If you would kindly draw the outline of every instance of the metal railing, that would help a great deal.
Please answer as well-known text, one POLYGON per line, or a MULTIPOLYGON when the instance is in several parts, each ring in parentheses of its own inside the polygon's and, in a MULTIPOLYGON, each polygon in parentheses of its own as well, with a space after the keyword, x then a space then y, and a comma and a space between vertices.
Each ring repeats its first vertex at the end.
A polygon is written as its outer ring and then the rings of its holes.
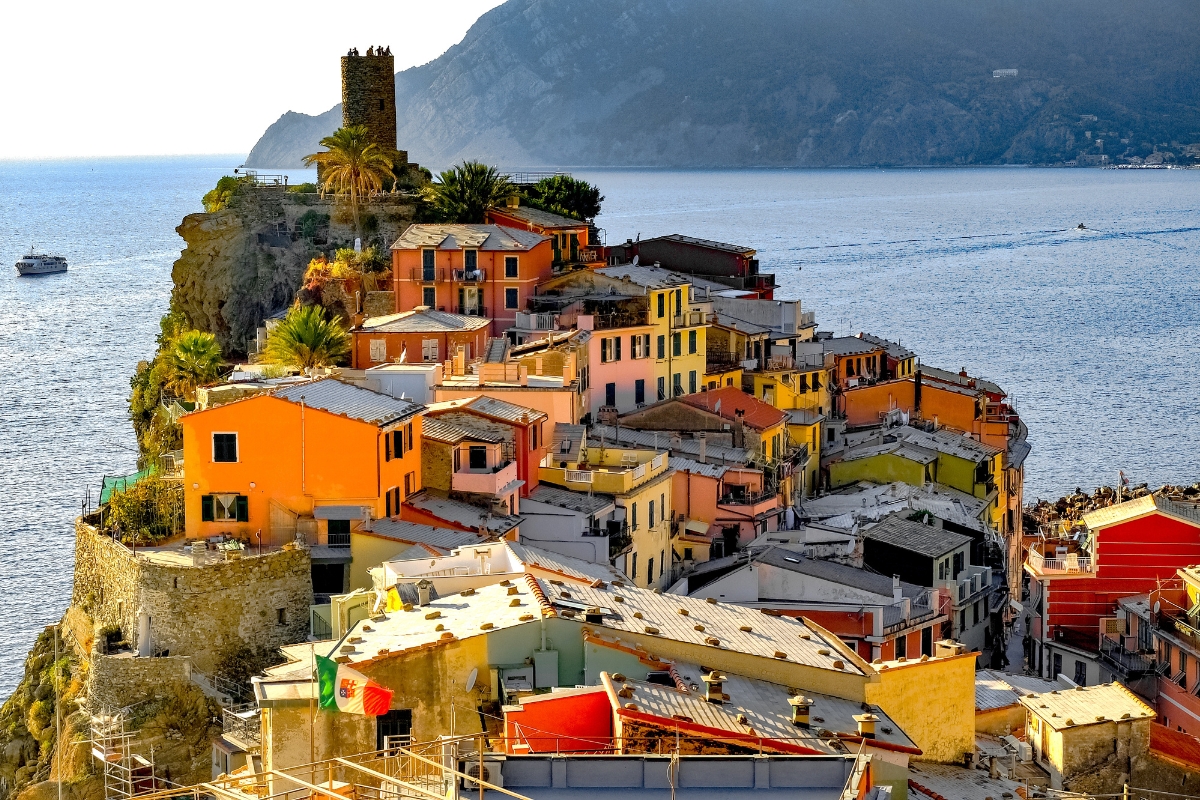
POLYGON ((464 269, 452 269, 452 280, 461 283, 480 283, 486 281, 485 270, 477 268, 472 270, 464 269))
POLYGON ((1102 659, 1117 671, 1125 680, 1153 673, 1156 665, 1155 660, 1125 649, 1121 641, 1103 636, 1100 640, 1100 651, 1102 659))
POLYGON ((252 703, 222 709, 222 729, 224 734, 235 737, 243 742, 254 744, 261 744, 261 732, 260 711, 256 704, 252 703))
POLYGON ((1093 571, 1092 557, 1083 556, 1073 553, 1064 554, 1063 558, 1047 558, 1039 551, 1031 548, 1028 553, 1028 563, 1034 569, 1043 573, 1051 572, 1072 573, 1089 573, 1093 571))
POLYGON ((445 270, 441 268, 415 268, 410 268, 410 280, 416 282, 440 282, 445 280, 445 270))
POLYGON ((455 306, 455 313, 467 316, 487 316, 487 309, 482 305, 478 305, 474 306, 455 306))
POLYGON ((728 493, 722 496, 718 501, 718 505, 747 505, 751 506, 774 499, 777 495, 769 490, 757 493, 728 493))
POLYGON ((556 330, 558 326, 559 315, 551 313, 533 313, 519 312, 516 316, 515 326, 521 330, 535 330, 539 331, 548 330, 556 330))
POLYGON ((938 610, 933 603, 929 592, 924 592, 916 598, 906 598, 900 602, 883 608, 883 623, 884 631, 889 633, 916 623, 937 615, 938 610))

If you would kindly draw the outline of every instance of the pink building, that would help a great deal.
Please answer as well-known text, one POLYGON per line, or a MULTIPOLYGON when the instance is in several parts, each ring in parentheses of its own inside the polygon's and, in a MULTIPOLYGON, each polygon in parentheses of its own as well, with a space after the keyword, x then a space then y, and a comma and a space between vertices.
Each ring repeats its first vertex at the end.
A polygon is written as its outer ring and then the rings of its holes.
POLYGON ((615 408, 619 414, 631 411, 657 400, 655 384, 655 361, 651 353, 653 325, 642 325, 608 328, 596 327, 600 318, 582 314, 578 318, 578 329, 593 331, 588 346, 588 410, 594 421, 602 408, 615 408))

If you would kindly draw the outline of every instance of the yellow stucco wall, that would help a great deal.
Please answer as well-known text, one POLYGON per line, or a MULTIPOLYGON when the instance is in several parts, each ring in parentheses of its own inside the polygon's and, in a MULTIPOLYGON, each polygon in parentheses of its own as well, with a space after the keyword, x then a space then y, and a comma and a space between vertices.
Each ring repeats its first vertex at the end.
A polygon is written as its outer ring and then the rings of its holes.
POLYGON ((974 750, 975 721, 975 652, 956 656, 916 661, 879 670, 877 680, 866 685, 866 701, 877 705, 902 728, 924 753, 918 759, 947 763, 961 763, 964 754, 974 750))
POLYGON ((358 588, 371 589, 373 584, 367 570, 378 566, 383 562, 391 559, 412 546, 409 544, 359 531, 351 530, 350 551, 352 559, 350 570, 350 583, 347 592, 358 588))
POLYGON ((870 481, 878 483, 904 482, 917 487, 925 484, 925 465, 888 453, 859 459, 833 462, 829 468, 831 487, 836 488, 849 485, 862 481, 870 481))
POLYGON ((373 750, 376 746, 376 721, 374 717, 341 713, 313 708, 306 701, 262 709, 262 726, 263 732, 262 751, 265 770, 282 769, 323 759, 373 750))

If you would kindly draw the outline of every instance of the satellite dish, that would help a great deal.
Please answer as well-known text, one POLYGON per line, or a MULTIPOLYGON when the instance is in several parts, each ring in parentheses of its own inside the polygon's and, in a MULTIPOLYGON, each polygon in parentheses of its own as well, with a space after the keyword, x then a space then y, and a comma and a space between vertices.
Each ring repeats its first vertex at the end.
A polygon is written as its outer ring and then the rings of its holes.
POLYGON ((1155 614, 1159 614, 1160 612, 1161 606, 1161 602, 1156 600, 1153 610, 1155 614))
POLYGON ((468 693, 474 688, 478 675, 478 669, 473 667, 467 679, 465 689, 468 693))

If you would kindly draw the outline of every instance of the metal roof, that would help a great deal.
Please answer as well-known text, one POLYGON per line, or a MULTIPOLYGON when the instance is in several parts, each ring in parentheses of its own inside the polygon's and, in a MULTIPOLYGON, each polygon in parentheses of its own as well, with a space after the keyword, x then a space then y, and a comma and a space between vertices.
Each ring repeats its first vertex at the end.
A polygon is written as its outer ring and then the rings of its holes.
POLYGON ((415 416, 423 410, 424 406, 403 399, 399 399, 332 378, 323 378, 307 383, 275 389, 270 394, 278 398, 298 404, 303 400, 305 406, 384 427, 415 416))
POLYGON ((371 333, 435 333, 477 330, 490 325, 490 318, 464 315, 425 308, 365 319, 356 330, 371 333))
POLYGON ((1063 685, 1054 680, 1049 680, 1036 677, 1006 673, 990 670, 981 670, 976 673, 975 688, 975 702, 976 712, 992 710, 1018 704, 1020 697, 1028 694, 1063 689, 1063 685))
POLYGON ((485 538, 475 531, 464 531, 446 528, 440 528, 399 519, 383 518, 372 522, 372 533, 377 536, 411 544, 426 544, 441 549, 450 549, 479 542, 485 538))
POLYGON ((641 244, 659 241, 667 241, 744 255, 753 255, 757 251, 753 248, 678 234, 672 234, 643 240, 641 240, 641 244))
POLYGON ((505 441, 504 437, 497 433, 482 431, 445 422, 435 417, 430 416, 425 418, 422 425, 422 438, 449 444, 456 444, 464 440, 498 443, 505 441))
POLYGON ((542 482, 529 496, 529 500, 590 515, 597 513, 614 504, 613 496, 605 494, 589 494, 572 491, 547 484, 542 482))
POLYGON ((598 625, 611 630, 652 638, 659 638, 795 664, 854 675, 866 674, 848 654, 850 650, 835 637, 830 641, 801 621, 793 618, 766 615, 755 609, 727 603, 710 603, 705 599, 658 593, 626 584, 610 583, 602 587, 578 586, 560 587, 538 580, 539 585, 552 606, 561 599, 567 602, 558 609, 572 609, 581 604, 609 610, 598 625))
POLYGON ((607 564, 594 563, 574 558, 516 542, 505 542, 505 545, 525 567, 552 573, 587 583, 598 581, 624 580, 625 576, 619 571, 607 564))
POLYGON ((977 389, 1000 395, 1006 395, 999 385, 988 379, 969 376, 964 376, 960 374, 930 366, 923 365, 919 368, 923 376, 927 376, 932 379, 949 383, 954 383, 965 387, 973 380, 977 389))
POLYGON ((490 510, 423 491, 410 497, 406 503, 439 519, 468 527, 474 530, 484 526, 488 532, 494 535, 500 535, 509 531, 518 526, 521 520, 521 516, 493 515, 490 510))
POLYGON ((889 516, 863 531, 863 537, 932 558, 937 558, 973 542, 970 537, 941 528, 906 519, 902 512, 889 516))
POLYGON ((982 531, 984 527, 981 519, 988 505, 987 501, 972 496, 949 487, 933 484, 917 487, 901 482, 880 485, 864 482, 804 502, 805 510, 814 519, 825 520, 844 515, 852 516, 847 528, 857 520, 878 520, 896 511, 911 510, 926 510, 944 520, 982 531))
POLYGON ((902 346, 899 342, 892 342, 886 339, 866 333, 860 333, 859 337, 865 341, 882 346, 886 349, 888 355, 898 360, 904 360, 915 357, 915 353, 902 346))
POLYGON ((392 250, 405 250, 425 248, 434 248, 446 250, 477 249, 488 251, 527 251, 541 243, 549 240, 547 236, 515 228, 481 224, 411 224, 392 245, 392 250))
POLYGON ((1028 795, 1028 788, 1025 784, 1003 778, 990 778, 987 772, 971 768, 920 761, 909 764, 909 797, 913 800, 944 800, 949 797, 955 800, 998 800, 1006 796, 1016 798, 1028 795))
POLYGON ((1083 515, 1083 521, 1090 530, 1123 522, 1157 511, 1193 525, 1200 525, 1200 510, 1194 506, 1170 500, 1164 496, 1152 494, 1088 513, 1083 515))
POLYGON ((1014 440, 1009 443, 1007 462, 1007 466, 1015 468, 1021 467, 1025 460, 1031 452, 1032 448, 1030 444, 1023 440, 1014 440))
POLYGON ((464 404, 464 408, 495 419, 522 424, 527 424, 549 417, 545 412, 512 403, 486 395, 480 395, 464 404))
POLYGON ((710 463, 703 463, 685 457, 671 456, 671 465, 674 469, 719 479, 731 468, 726 465, 710 463))
POLYGON ((551 444, 548 454, 555 460, 578 461, 581 457, 582 449, 586 441, 587 426, 562 423, 556 423, 551 436, 551 444))
POLYGON ((855 336, 825 338, 817 340, 821 345, 823 352, 841 356, 865 354, 877 351, 886 348, 883 344, 855 336))
MULTIPOLYGON (((893 598, 893 578, 865 569, 827 560, 807 558, 788 550, 772 547, 750 556, 752 561, 767 564, 774 567, 857 588, 888 598, 893 598)), ((926 590, 922 587, 902 581, 900 586, 903 597, 916 597, 926 590)))
POLYGON ((1117 682, 1087 687, 1078 687, 1025 695, 1018 701, 1024 706, 1056 730, 1078 727, 1123 719, 1153 719, 1157 714, 1128 689, 1117 682))
POLYGON ((493 213, 506 216, 545 228, 578 228, 587 226, 586 222, 527 206, 520 206, 516 208, 506 206, 493 209, 493 213))
MULTIPOLYGON (((700 452, 700 441, 681 436, 679 431, 636 430, 631 428, 600 425, 593 425, 589 431, 589 441, 598 444, 602 439, 607 446, 628 445, 644 448, 670 451, 673 459, 679 454, 685 454, 690 457, 698 457, 700 452), (679 435, 679 441, 674 440, 679 435)), ((706 445, 706 460, 741 467, 755 454, 746 449, 721 446, 709 441, 706 445)))

